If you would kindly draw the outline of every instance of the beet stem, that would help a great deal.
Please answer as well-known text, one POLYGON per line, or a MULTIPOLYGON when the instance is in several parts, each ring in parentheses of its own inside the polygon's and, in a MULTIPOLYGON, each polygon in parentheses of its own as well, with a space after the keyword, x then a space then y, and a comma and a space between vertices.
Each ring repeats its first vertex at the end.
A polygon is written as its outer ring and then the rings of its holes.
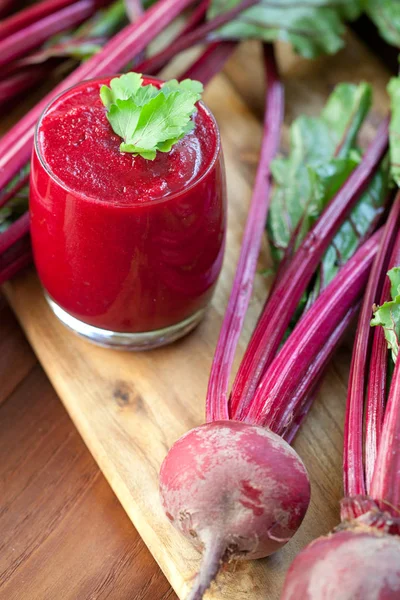
POLYGON ((210 2, 210 0, 202 0, 194 9, 191 15, 189 16, 187 21, 180 33, 179 36, 184 36, 196 29, 197 26, 204 21, 210 2))
POLYGON ((299 377, 310 368, 337 327, 361 296, 368 279, 369 270, 377 251, 379 240, 382 232, 378 231, 357 251, 325 289, 297 325, 261 379, 245 419, 246 422, 267 427, 280 436, 290 420, 291 415, 298 411, 299 398, 295 395, 299 384, 299 377))
POLYGON ((261 151, 252 198, 243 237, 240 255, 231 292, 221 328, 211 369, 206 400, 206 417, 208 422, 229 418, 228 403, 228 393, 229 379, 236 350, 252 291, 254 278, 269 204, 272 183, 271 179, 270 164, 278 150, 284 110, 284 90, 279 78, 272 45, 265 45, 264 50, 267 87, 264 120, 264 130, 261 151))
POLYGON ((400 460, 400 360, 397 360, 390 389, 388 401, 386 408, 380 444, 372 479, 370 494, 372 498, 391 506, 397 513, 400 509, 400 488, 399 484, 400 460))
MULTIPOLYGON (((386 338, 382 327, 374 327, 373 336, 366 406, 366 414, 365 465, 367 494, 369 493, 382 433, 385 409, 387 388, 388 355, 386 338)), ((386 271, 400 264, 400 236, 398 235, 395 241, 392 253, 386 271)), ((390 294, 390 278, 385 277, 381 297, 379 301, 380 305, 391 299, 390 294)), ((392 211, 400 211, 399 205, 400 201, 398 191, 392 211)), ((395 234, 400 225, 399 218, 395 225, 395 234)))
POLYGON ((77 0, 44 0, 15 13, 0 23, 0 40, 1 40, 20 30, 24 29, 31 24, 36 22, 74 3, 77 0))
POLYGON ((12 188, 6 191, 0 193, 0 208, 2 207, 17 194, 21 189, 29 184, 29 173, 21 176, 19 180, 16 182, 12 188))
POLYGON ((244 420, 258 384, 261 378, 273 360, 292 317, 304 292, 333 237, 370 181, 387 149, 388 141, 388 122, 386 118, 380 127, 374 140, 367 150, 360 165, 355 169, 336 195, 330 202, 302 242, 265 305, 238 371, 234 384, 231 398, 232 414, 235 419, 244 420))
POLYGON ((339 323, 305 374, 293 397, 293 404, 299 406, 297 410, 293 412, 293 418, 281 435, 287 442, 291 444, 312 405, 319 388, 322 382, 323 374, 339 344, 342 340, 344 334, 359 309, 359 305, 357 304, 349 310, 345 316, 339 323))
POLYGON ((84 21, 94 13, 96 9, 96 2, 93 0, 80 0, 73 4, 64 8, 57 12, 37 22, 33 23, 25 28, 0 41, 0 67, 27 54, 32 50, 38 47, 51 37, 66 30, 78 25, 84 21))
POLYGON ((179 79, 186 79, 188 78, 197 80, 201 82, 205 85, 218 73, 221 71, 225 63, 229 58, 236 47, 236 42, 217 42, 207 47, 207 48, 200 56, 185 72, 179 79))
MULTIPOLYGON (((398 479, 400 470, 400 360, 397 359, 391 384, 382 427, 377 455, 374 465, 370 488, 370 496, 378 501, 382 501, 393 507, 395 511, 400 511, 400 488, 398 479)), ((388 268, 400 265, 400 218, 398 218, 392 228, 397 235, 392 253, 390 257, 388 268)), ((392 212, 400 213, 400 190, 396 197, 392 212)), ((386 276, 382 299, 388 298, 390 287, 386 276)), ((371 464, 368 465, 370 471, 372 467, 373 454, 369 448, 371 464)), ((378 398, 378 414, 380 417, 380 404, 382 400, 378 398)), ((391 214, 389 218, 394 221, 395 217, 391 214)), ((372 410, 376 407, 373 405, 372 410)))
POLYGON ((25 235, 29 232, 29 225, 30 219, 29 212, 27 211, 13 223, 3 232, 0 235, 0 256, 10 248, 14 244, 18 241, 25 235))
POLYGON ((390 254, 392 250, 396 233, 400 224, 400 194, 398 194, 384 229, 378 252, 372 267, 367 286, 358 323, 353 350, 348 387, 344 432, 343 474, 344 478, 344 492, 346 497, 352 497, 366 494, 363 449, 364 396, 367 382, 368 359, 372 341, 373 331, 370 326, 372 315, 372 307, 380 298, 390 254))
POLYGON ((7 281, 16 275, 24 268, 30 265, 32 261, 32 252, 30 248, 26 249, 28 250, 23 251, 20 255, 16 257, 8 264, 0 269, 0 285, 4 284, 7 281))
POLYGON ((44 76, 48 73, 49 69, 43 66, 24 69, 0 81, 0 105, 6 104, 14 98, 26 90, 30 90, 31 86, 42 80, 44 76))
POLYGON ((166 48, 138 65, 137 70, 150 75, 158 72, 165 64, 179 53, 197 44, 207 41, 208 35, 235 18, 243 11, 257 4, 260 0, 243 0, 237 6, 221 14, 187 34, 179 37, 166 48))

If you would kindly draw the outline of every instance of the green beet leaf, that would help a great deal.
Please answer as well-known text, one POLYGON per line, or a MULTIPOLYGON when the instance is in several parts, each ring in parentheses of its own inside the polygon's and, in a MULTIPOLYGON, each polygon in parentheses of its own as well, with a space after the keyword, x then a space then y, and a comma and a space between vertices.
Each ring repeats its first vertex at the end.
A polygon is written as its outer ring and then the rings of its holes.
POLYGON ((381 36, 389 43, 399 48, 400 48, 400 2, 397 0, 366 0, 365 9, 370 19, 375 23, 379 30, 381 36))
POLYGON ((352 148, 355 144, 358 131, 370 107, 371 101, 371 87, 363 83, 357 86, 350 84, 341 84, 336 87, 319 117, 310 117, 302 116, 295 120, 290 129, 290 148, 288 157, 276 159, 271 165, 273 177, 275 182, 267 224, 272 253, 275 264, 279 264, 289 244, 293 244, 295 250, 326 204, 340 187, 357 163, 356 157, 352 148))
POLYGON ((319 280, 316 284, 321 290, 330 283, 339 270, 356 251, 362 242, 375 228, 385 209, 389 184, 389 161, 385 159, 369 185, 363 193, 347 219, 334 237, 332 242, 324 256, 319 273, 319 280))
POLYGON ((107 117, 115 133, 123 139, 120 148, 121 152, 126 152, 141 156, 148 160, 154 160, 157 152, 169 152, 175 143, 189 133, 194 128, 194 123, 191 117, 196 111, 196 102, 200 99, 203 88, 202 83, 188 79, 181 82, 172 80, 164 84, 160 89, 151 84, 143 86, 142 76, 135 73, 128 73, 112 80, 109 86, 101 86, 100 95, 103 103, 108 110, 107 117))
POLYGON ((371 322, 371 326, 382 326, 388 346, 391 351, 393 362, 396 362, 399 351, 400 327, 400 267, 395 267, 388 272, 391 284, 391 301, 385 302, 382 306, 376 307, 373 318, 371 322))
POLYGON ((391 103, 391 118, 389 131, 390 145, 391 174, 398 186, 400 186, 400 77, 390 79, 388 87, 391 103))
MULTIPOLYGON (((229 39, 245 39, 254 38, 269 42, 279 39, 290 43, 298 53, 308 58, 313 58, 324 53, 335 54, 343 45, 344 21, 358 18, 365 0, 309 0, 303 3, 290 0, 282 0, 278 2, 270 2, 266 0, 261 0, 258 4, 244 11, 235 19, 224 26, 216 33, 214 37, 229 39)), ((241 0, 212 0, 208 13, 209 20, 239 4, 241 0)))
MULTIPOLYGON (((272 166, 274 186, 267 226, 274 264, 276 269, 285 255, 290 257, 304 238, 329 202, 335 195, 361 160, 361 154, 357 147, 357 135, 371 104, 371 88, 367 85, 340 84, 331 95, 319 117, 298 117, 291 127, 290 150, 287 157, 275 160, 272 166)), ((374 230, 385 208, 389 182, 389 160, 386 158, 346 220, 338 231, 324 256, 315 276, 299 305, 289 330, 295 325, 301 315, 315 300, 323 288, 332 280, 339 270, 351 257, 370 232, 374 230)))

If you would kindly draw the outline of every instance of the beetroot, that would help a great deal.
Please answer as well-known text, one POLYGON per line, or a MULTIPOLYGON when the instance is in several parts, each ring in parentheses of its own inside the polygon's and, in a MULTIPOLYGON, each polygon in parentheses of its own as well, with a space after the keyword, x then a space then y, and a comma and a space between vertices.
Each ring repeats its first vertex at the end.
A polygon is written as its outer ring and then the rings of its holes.
POLYGON ((191 595, 191 599, 200 598, 218 571, 221 562, 240 557, 248 559, 268 556, 284 545, 299 528, 308 507, 310 496, 310 487, 306 470, 299 456, 281 437, 262 427, 233 421, 216 421, 193 429, 178 440, 170 450, 162 465, 160 473, 160 490, 163 506, 170 521, 205 554, 203 565, 191 595))
POLYGON ((346 408, 343 467, 345 498, 342 502, 341 511, 342 524, 335 533, 315 541, 298 555, 289 570, 281 598, 287 600, 301 599, 306 600, 394 600, 400 598, 400 507, 399 474, 400 372, 400 361, 396 363, 382 427, 381 416, 383 409, 380 399, 382 384, 376 394, 377 372, 382 374, 382 348, 386 343, 378 329, 373 332, 370 327, 373 306, 379 299, 388 300, 382 294, 388 294, 388 287, 383 278, 387 267, 400 264, 400 192, 398 192, 386 225, 379 249, 369 279, 358 324, 352 359, 346 408), (364 447, 364 421, 367 425, 366 443, 371 445, 370 451, 364 447), (370 387, 366 407, 364 399, 368 382, 370 387), (369 353, 371 346, 373 352, 370 358, 369 353), (377 441, 380 447, 376 453, 377 441))
POLYGON ((362 525, 320 538, 309 545, 296 559, 290 568, 281 599, 288 600, 355 600, 398 600, 400 596, 400 538, 374 529, 369 529, 362 525))

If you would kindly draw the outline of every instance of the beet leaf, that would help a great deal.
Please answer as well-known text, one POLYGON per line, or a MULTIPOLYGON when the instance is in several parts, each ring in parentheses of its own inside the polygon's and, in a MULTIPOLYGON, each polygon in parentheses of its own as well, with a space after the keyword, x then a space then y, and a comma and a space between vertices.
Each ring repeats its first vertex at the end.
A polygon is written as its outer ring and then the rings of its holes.
MULTIPOLYGON (((217 31, 216 37, 227 39, 243 39, 256 38, 267 42, 271 42, 279 39, 290 43, 298 53, 308 58, 312 58, 324 53, 334 54, 343 46, 344 21, 348 19, 352 20, 358 17, 362 9, 363 4, 362 0, 351 0, 332 2, 332 0, 313 0, 306 2, 296 2, 292 0, 284 0, 276 1, 262 0, 257 5, 245 11, 238 17, 217 31)), ((211 19, 220 14, 231 9, 239 4, 239 0, 212 0, 207 17, 211 19)))

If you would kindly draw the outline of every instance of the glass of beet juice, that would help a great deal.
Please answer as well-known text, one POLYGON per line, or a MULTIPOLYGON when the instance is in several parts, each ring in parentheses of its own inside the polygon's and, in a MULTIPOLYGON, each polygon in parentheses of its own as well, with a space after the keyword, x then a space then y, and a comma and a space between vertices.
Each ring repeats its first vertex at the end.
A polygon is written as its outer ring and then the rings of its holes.
MULTIPOLYGON (((99 95, 101 86, 109 83, 111 78, 84 82, 59 95, 45 110, 37 125, 32 161, 30 193, 31 233, 35 264, 49 304, 56 316, 67 326, 82 336, 98 344, 115 348, 142 349, 164 345, 186 334, 200 322, 210 301, 222 265, 226 225, 226 201, 224 167, 219 133, 214 117, 201 101, 197 103, 197 112, 193 115, 194 129, 177 142, 169 152, 158 152, 154 161, 120 151, 121 138, 112 130, 99 95)), ((144 77, 144 83, 160 86, 160 81, 144 77)))

